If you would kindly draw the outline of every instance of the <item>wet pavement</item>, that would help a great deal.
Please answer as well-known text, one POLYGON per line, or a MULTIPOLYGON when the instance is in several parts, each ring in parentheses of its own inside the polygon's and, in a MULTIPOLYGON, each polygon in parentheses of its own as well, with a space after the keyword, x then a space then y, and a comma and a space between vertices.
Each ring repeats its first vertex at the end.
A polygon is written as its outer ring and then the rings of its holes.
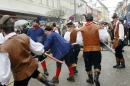
MULTIPOLYGON (((107 51, 102 51, 102 64, 101 62, 102 67, 101 74, 100 73, 100 78, 99 78, 101 86, 130 86, 130 48, 129 50, 130 46, 129 48, 128 46, 124 48, 125 52, 123 53, 124 55, 126 66, 126 68, 120 69, 114 69, 113 66, 114 65, 116 64, 115 59, 115 58, 114 54, 111 53, 107 51)), ((59 84, 54 85, 57 86, 95 86, 94 84, 92 85, 87 83, 86 80, 88 78, 86 73, 85 71, 85 67, 82 55, 82 50, 79 55, 79 59, 77 68, 78 70, 78 74, 75 75, 75 82, 70 82, 66 80, 68 77, 69 76, 69 72, 67 66, 64 64, 63 64, 59 79, 59 84)), ((56 64, 55 66, 55 61, 51 60, 52 59, 47 59, 47 66, 49 74, 48 79, 52 79, 55 74, 56 64)), ((46 86, 35 79, 31 79, 28 86, 46 86)), ((39 71, 43 72, 42 68, 41 67, 40 65, 39 67, 39 71)))

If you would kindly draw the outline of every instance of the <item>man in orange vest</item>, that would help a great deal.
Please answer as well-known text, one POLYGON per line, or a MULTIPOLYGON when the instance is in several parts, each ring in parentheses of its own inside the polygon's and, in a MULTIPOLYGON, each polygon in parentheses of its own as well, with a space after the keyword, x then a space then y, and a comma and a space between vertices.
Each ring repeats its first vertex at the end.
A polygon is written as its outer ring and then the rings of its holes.
POLYGON ((83 40, 83 55, 85 64, 85 68, 88 75, 89 79, 88 79, 85 81, 91 84, 94 84, 95 81, 96 86, 100 86, 100 84, 99 80, 98 80, 101 69, 101 57, 100 40, 98 31, 100 28, 100 26, 93 23, 93 17, 91 13, 88 13, 86 17, 86 19, 87 23, 82 27, 79 29, 81 32, 83 40), (94 74, 95 72, 94 78, 94 82, 93 79, 92 65, 94 65, 94 74))

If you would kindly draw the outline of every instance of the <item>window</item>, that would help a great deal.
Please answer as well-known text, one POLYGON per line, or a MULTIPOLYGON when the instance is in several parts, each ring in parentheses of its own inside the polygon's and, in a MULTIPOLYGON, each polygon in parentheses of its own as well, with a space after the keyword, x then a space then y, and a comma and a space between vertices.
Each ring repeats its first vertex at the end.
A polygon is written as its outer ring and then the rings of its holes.
POLYGON ((69 1, 72 3, 70 4, 74 4, 74 0, 69 1))
POLYGON ((40 3, 43 3, 43 0, 40 0, 40 3))
POLYGON ((56 1, 52 0, 52 7, 55 7, 55 2, 56 1))
POLYGON ((31 0, 29 1, 33 1, 35 0, 31 0))
POLYGON ((49 6, 49 0, 46 0, 46 5, 49 6))
POLYGON ((57 6, 55 7, 59 8, 59 4, 60 4, 59 0, 56 1, 57 6))

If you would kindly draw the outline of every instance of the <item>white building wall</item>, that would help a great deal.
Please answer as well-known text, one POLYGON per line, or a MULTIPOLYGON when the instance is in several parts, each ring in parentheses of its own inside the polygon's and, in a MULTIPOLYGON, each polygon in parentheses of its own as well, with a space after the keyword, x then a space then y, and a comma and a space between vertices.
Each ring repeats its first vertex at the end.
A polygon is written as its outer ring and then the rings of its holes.
POLYGON ((66 19, 70 19, 68 18, 74 14, 74 0, 60 0, 60 4, 61 8, 65 13, 65 15, 61 18, 66 19))
MULTIPOLYGON (((49 2, 49 7, 47 4, 47 0, 0 0, 1 5, 0 6, 0 10, 4 10, 17 12, 24 13, 32 14, 44 16, 47 16, 47 12, 51 9, 54 3, 52 3, 52 0, 48 0, 49 2)), ((55 8, 57 9, 56 3, 55 1, 55 7, 52 8, 55 8)))

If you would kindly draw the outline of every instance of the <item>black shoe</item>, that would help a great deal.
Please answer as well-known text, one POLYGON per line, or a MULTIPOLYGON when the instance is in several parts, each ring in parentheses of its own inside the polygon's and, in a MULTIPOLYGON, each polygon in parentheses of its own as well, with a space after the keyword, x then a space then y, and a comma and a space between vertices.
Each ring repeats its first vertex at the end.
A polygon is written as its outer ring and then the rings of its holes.
POLYGON ((74 74, 78 73, 78 69, 77 71, 76 67, 73 67, 73 70, 74 74))
POLYGON ((98 81, 99 82, 95 82, 96 86, 100 86, 100 82, 98 81))
POLYGON ((52 77, 54 78, 50 81, 54 83, 59 83, 59 79, 54 77, 52 77))
POLYGON ((44 83, 46 86, 55 86, 55 84, 46 79, 43 75, 40 80, 40 82, 44 83))
POLYGON ((89 83, 91 84, 94 84, 93 77, 93 76, 94 75, 90 74, 87 76, 90 78, 85 81, 89 83))
POLYGON ((95 81, 96 86, 100 86, 100 83, 98 79, 99 77, 100 72, 95 72, 94 79, 94 83, 95 81))
POLYGON ((117 66, 120 66, 120 62, 116 62, 118 63, 114 66, 113 67, 113 68, 117 68, 117 66))
POLYGON ((48 71, 46 70, 48 69, 44 69, 44 73, 47 77, 49 75, 48 71))
POLYGON ((48 80, 48 85, 45 86, 55 86, 55 84, 49 81, 48 80))
POLYGON ((67 79, 68 81, 75 82, 75 80, 74 76, 69 76, 67 79))
POLYGON ((125 68, 125 64, 123 63, 120 64, 122 65, 117 66, 118 69, 125 68))

